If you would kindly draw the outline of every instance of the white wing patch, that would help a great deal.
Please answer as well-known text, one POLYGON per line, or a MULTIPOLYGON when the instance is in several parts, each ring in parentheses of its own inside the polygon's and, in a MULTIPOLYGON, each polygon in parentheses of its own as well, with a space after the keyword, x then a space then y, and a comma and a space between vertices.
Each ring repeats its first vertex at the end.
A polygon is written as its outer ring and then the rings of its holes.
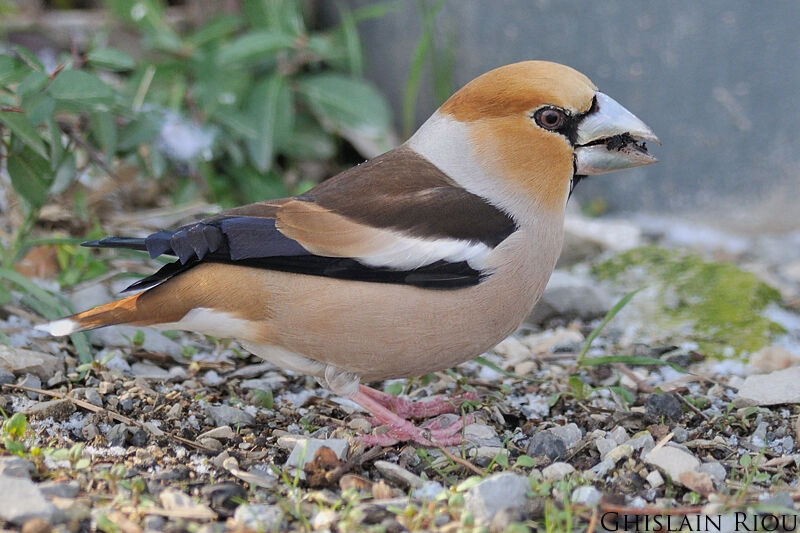
POLYGON ((474 269, 481 270, 486 256, 492 249, 482 243, 446 238, 433 240, 407 236, 396 232, 383 230, 389 236, 385 245, 372 253, 354 258, 361 263, 373 267, 386 267, 398 270, 410 270, 434 263, 441 260, 449 262, 457 262, 466 261, 474 269))

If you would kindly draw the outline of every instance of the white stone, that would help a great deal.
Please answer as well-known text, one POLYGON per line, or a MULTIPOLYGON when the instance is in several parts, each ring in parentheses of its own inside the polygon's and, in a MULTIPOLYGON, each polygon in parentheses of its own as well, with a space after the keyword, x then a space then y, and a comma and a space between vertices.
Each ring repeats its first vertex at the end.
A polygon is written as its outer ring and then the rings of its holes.
POLYGON ((664 480, 662 474, 657 470, 653 470, 647 475, 645 479, 650 484, 652 488, 657 488, 664 484, 664 480))
POLYGON ((3 501, 0 507, 0 520, 10 522, 18 526, 33 518, 39 518, 49 522, 56 512, 56 508, 48 501, 34 483, 28 479, 22 477, 0 476, 0 492, 3 496, 3 501))
POLYGON ((571 474, 575 470, 573 466, 567 463, 561 462, 555 462, 542 470, 542 474, 545 481, 554 481, 562 479, 571 474))
POLYGON ((800 388, 798 384, 800 380, 800 367, 792 367, 760 375, 747 376, 739 388, 737 399, 737 405, 756 405, 763 406, 800 403, 800 388))
POLYGON ((494 516, 503 509, 519 509, 525 505, 527 492, 531 489, 527 478, 510 472, 503 472, 488 477, 469 489, 465 496, 465 509, 473 514, 477 524, 489 524, 494 516))
POLYGON ((644 458, 645 463, 652 465, 658 468, 667 475, 675 484, 680 484, 680 475, 685 472, 694 471, 699 471, 700 461, 691 454, 672 446, 662 446, 664 447, 652 449, 644 458))

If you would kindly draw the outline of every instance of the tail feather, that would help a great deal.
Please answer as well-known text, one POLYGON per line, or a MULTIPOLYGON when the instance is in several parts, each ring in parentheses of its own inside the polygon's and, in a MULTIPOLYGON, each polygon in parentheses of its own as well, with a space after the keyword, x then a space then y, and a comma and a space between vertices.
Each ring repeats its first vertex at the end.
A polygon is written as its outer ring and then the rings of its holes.
POLYGON ((45 331, 54 336, 62 336, 81 331, 112 325, 127 323, 134 323, 146 325, 146 321, 142 316, 142 312, 137 305, 139 298, 145 293, 137 293, 126 298, 108 303, 71 316, 36 326, 37 330, 45 331))

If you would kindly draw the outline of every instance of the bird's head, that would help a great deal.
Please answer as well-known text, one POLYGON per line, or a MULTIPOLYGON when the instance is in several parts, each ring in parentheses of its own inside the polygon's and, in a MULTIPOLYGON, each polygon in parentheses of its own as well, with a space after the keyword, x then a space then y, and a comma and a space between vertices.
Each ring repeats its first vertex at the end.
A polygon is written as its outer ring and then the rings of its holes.
POLYGON ((531 208, 562 210, 576 182, 584 176, 655 163, 657 159, 648 153, 645 142, 659 142, 651 129, 621 105, 598 89, 586 76, 568 66, 544 61, 524 61, 495 69, 474 79, 449 98, 411 140, 410 144, 464 186, 514 215, 531 208))

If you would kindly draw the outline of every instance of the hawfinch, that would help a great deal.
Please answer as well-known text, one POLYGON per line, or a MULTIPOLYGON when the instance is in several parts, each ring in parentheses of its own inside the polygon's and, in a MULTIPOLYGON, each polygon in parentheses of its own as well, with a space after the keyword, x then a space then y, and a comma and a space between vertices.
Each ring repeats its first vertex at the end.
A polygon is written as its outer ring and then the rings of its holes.
POLYGON ((84 244, 94 247, 127 248, 178 259, 129 287, 133 295, 39 327, 55 336, 117 324, 186 330, 238 340, 247 350, 281 367, 310 375, 335 393, 355 401, 388 428, 384 434, 361 437, 369 444, 386 445, 409 440, 425 445, 458 443, 465 419, 446 427, 416 427, 406 417, 424 417, 455 410, 448 401, 407 402, 359 383, 417 376, 451 367, 488 351, 517 328, 540 297, 561 251, 565 206, 574 187, 584 176, 655 163, 644 143, 659 141, 650 128, 573 68, 547 61, 526 61, 497 68, 471 81, 445 102, 405 144, 331 178, 302 195, 245 205, 176 229, 159 231, 144 238, 108 238, 84 244))

